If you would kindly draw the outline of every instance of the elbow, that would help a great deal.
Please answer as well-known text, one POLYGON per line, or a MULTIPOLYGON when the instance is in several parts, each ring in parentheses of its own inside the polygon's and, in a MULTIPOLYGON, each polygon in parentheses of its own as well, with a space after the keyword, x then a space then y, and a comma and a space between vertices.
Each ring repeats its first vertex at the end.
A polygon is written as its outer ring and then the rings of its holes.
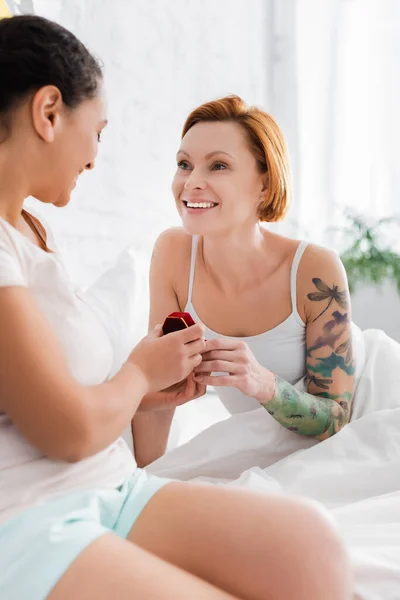
POLYGON ((62 449, 61 449, 55 453, 53 452, 50 458, 64 462, 72 464, 80 462, 88 458, 97 452, 94 450, 90 451, 90 447, 88 443, 83 440, 79 440, 72 444, 65 444, 62 449))
POLYGON ((330 428, 329 428, 321 434, 314 437, 319 441, 323 441, 330 438, 337 433, 338 433, 339 430, 333 430, 330 428))
POLYGON ((135 456, 136 463, 139 468, 145 468, 149 466, 154 462, 165 455, 165 452, 160 451, 160 452, 153 453, 150 455, 142 457, 138 456, 140 457, 135 456))
POLYGON ((163 456, 164 456, 165 452, 160 449, 149 452, 138 452, 135 447, 135 459, 136 463, 139 468, 146 468, 154 462, 163 456))
POLYGON ((155 453, 151 456, 143 456, 143 457, 135 455, 135 457, 136 463, 138 467, 143 469, 147 467, 155 461, 163 456, 163 453, 155 453))
POLYGON ((54 446, 46 453, 49 458, 53 460, 64 462, 72 464, 80 462, 89 457, 92 453, 87 450, 89 445, 84 438, 74 438, 70 435, 68 441, 64 438, 55 448, 54 446))
POLYGON ((69 463, 78 463, 106 447, 106 442, 103 447, 93 420, 93 412, 90 408, 91 404, 87 401, 80 388, 76 388, 63 397, 61 395, 57 404, 53 402, 47 411, 37 412, 31 418, 22 420, 16 424, 23 438, 42 455, 46 456, 50 460, 69 463))
POLYGON ((318 441, 323 441, 333 436, 338 433, 348 424, 349 420, 344 418, 344 415, 333 415, 326 430, 322 434, 315 436, 318 441))
POLYGON ((80 462, 92 456, 102 449, 96 447, 90 427, 84 427, 81 425, 71 438, 70 442, 64 445, 62 461, 63 460, 68 463, 72 464, 80 462))
POLYGON ((64 450, 59 458, 61 460, 66 463, 73 464, 80 462, 85 459, 91 455, 86 451, 86 447, 83 443, 81 444, 75 444, 68 448, 64 448, 64 450))
POLYGON ((96 448, 93 436, 93 427, 85 415, 79 414, 67 424, 65 422, 62 432, 53 443, 48 454, 49 458, 72 464, 77 463, 95 454, 101 448, 96 448))

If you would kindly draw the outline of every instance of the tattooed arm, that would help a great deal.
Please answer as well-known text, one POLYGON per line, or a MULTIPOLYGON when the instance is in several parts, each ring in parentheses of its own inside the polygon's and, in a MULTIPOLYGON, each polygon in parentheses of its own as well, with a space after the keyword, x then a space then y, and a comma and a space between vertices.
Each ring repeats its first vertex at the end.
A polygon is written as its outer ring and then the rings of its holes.
POLYGON ((350 301, 345 271, 337 255, 325 249, 311 246, 304 257, 304 264, 299 272, 298 281, 298 302, 306 320, 307 366, 307 375, 308 393, 296 390, 293 386, 276 376, 275 394, 271 398, 259 399, 268 412, 285 427, 302 435, 314 436, 322 440, 335 434, 349 421, 353 394, 355 366, 352 354, 350 301))
POLYGON ((353 390, 354 363, 351 350, 351 329, 350 302, 345 271, 337 255, 329 250, 309 245, 300 264, 297 279, 297 303, 298 309, 306 324, 307 366, 307 392, 301 392, 260 364, 246 343, 236 338, 218 338, 207 341, 202 363, 195 370, 195 381, 204 385, 236 387, 245 395, 255 398, 283 426, 302 435, 313 436, 322 440, 338 432, 349 420, 353 390), (214 371, 223 373, 215 376, 214 371))

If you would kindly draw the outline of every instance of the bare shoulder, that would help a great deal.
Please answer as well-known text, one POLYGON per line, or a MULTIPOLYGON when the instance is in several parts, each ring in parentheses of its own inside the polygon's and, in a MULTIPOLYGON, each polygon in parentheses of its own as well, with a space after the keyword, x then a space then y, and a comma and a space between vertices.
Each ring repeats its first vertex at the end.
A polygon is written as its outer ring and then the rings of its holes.
POLYGON ((151 279, 165 282, 163 288, 172 288, 177 298, 180 305, 186 302, 185 296, 190 268, 192 237, 181 226, 164 230, 158 237, 154 246, 151 264, 151 279))
POLYGON ((173 271, 179 269, 189 261, 190 263, 190 258, 192 238, 182 227, 174 227, 163 231, 158 237, 153 248, 152 265, 160 268, 173 271))
POLYGON ((338 254, 333 250, 313 244, 309 244, 304 252, 298 271, 297 284, 297 296, 299 305, 303 310, 306 317, 310 317, 316 308, 317 300, 335 298, 345 305, 350 303, 348 286, 346 272, 338 254))
MULTIPOLYGON (((318 277, 338 280, 341 282, 347 282, 344 268, 339 256, 334 250, 314 244, 308 243, 302 256, 298 267, 297 282, 297 287, 309 286, 313 278, 318 277)), ((268 232, 268 238, 269 244, 268 251, 276 252, 285 261, 291 264, 302 241, 298 239, 293 239, 276 233, 268 232)))
POLYGON ((174 252, 180 249, 190 248, 191 242, 192 237, 181 227, 174 227, 165 230, 159 235, 155 243, 154 248, 154 252, 165 251, 172 251, 174 252))
POLYGON ((346 280, 346 276, 343 265, 338 254, 334 250, 321 246, 313 244, 308 244, 305 250, 299 266, 299 283, 304 279, 309 279, 309 276, 316 277, 320 274, 326 277, 334 277, 334 279, 346 280))

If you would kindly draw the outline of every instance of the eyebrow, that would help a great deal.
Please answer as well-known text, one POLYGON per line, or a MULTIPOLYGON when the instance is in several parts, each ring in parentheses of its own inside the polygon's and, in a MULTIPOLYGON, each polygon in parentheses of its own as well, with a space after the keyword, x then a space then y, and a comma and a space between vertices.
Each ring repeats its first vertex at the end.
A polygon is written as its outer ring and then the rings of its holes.
MULTIPOLYGON (((232 155, 224 151, 220 150, 216 150, 216 151, 211 152, 206 155, 205 158, 208 159, 215 155, 218 155, 223 154, 230 157, 230 158, 234 158, 232 155)), ((179 154, 184 154, 188 157, 190 157, 190 156, 187 152, 183 150, 179 150, 178 153, 179 154)))

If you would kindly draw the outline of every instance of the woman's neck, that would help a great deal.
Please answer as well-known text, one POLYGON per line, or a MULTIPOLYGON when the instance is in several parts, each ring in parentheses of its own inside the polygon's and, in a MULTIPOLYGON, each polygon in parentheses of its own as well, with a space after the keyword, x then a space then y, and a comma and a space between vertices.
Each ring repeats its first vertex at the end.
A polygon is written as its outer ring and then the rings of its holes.
POLYGON ((17 163, 4 154, 0 153, 0 216, 17 229, 20 222, 22 209, 25 198, 30 194, 25 192, 24 177, 19 168, 17 168, 17 163))
POLYGON ((201 238, 199 246, 200 259, 205 270, 219 288, 228 292, 243 290, 253 286, 265 279, 265 272, 268 267, 267 261, 268 249, 268 240, 269 232, 256 225, 252 230, 236 232, 228 236, 206 236, 201 238))

